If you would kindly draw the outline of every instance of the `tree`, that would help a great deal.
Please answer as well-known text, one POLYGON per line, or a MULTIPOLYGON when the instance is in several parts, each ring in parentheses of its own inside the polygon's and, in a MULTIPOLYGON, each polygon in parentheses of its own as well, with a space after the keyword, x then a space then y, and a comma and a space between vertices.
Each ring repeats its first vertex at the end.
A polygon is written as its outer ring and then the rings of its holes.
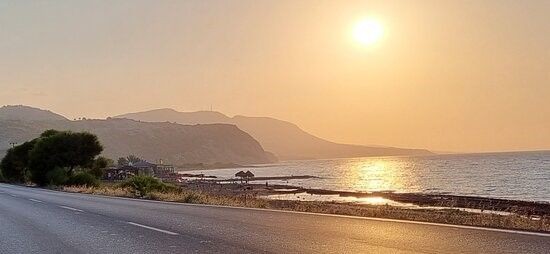
POLYGON ((128 157, 126 158, 129 163, 134 164, 142 161, 144 160, 134 155, 128 155, 130 156, 126 156, 128 157))
POLYGON ((110 159, 100 156, 93 160, 91 167, 90 165, 90 168, 89 173, 99 179, 100 178, 104 175, 105 168, 109 167, 109 166, 113 165, 113 161, 110 159))
POLYGON ((27 142, 9 149, 7 153, 0 163, 1 172, 5 180, 12 182, 26 182, 28 177, 28 166, 29 154, 30 150, 35 146, 36 140, 31 141, 27 142))
POLYGON ((77 133, 71 132, 61 132, 49 130, 40 135, 42 136, 36 140, 36 143, 29 153, 29 169, 31 173, 31 180, 39 185, 45 185, 49 183, 48 178, 48 172, 52 171, 57 168, 62 168, 66 170, 68 176, 72 176, 73 170, 77 167, 84 167, 92 164, 95 157, 100 154, 103 149, 96 136, 92 134, 84 132, 77 133))
POLYGON ((129 165, 129 164, 128 160, 124 157, 119 157, 121 158, 118 158, 117 162, 117 166, 120 167, 129 165))
POLYGON ((52 129, 49 129, 45 131, 40 135, 40 138, 46 138, 60 133, 60 131, 52 129))

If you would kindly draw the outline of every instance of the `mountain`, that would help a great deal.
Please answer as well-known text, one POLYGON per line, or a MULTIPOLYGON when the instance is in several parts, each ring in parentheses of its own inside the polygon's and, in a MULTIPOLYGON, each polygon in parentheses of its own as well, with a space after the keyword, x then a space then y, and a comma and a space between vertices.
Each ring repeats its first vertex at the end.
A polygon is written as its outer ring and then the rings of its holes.
MULTIPOLYGON (((78 131, 86 131, 96 134, 104 147, 103 155, 114 159, 131 154, 139 156, 150 161, 155 161, 162 159, 167 162, 179 165, 187 163, 227 163, 250 164, 275 162, 274 156, 264 151, 260 144, 248 134, 233 125, 223 124, 185 125, 164 122, 160 123, 141 122, 127 119, 85 120, 74 121, 62 120, 57 117, 48 118, 43 115, 37 115, 39 120, 33 120, 30 114, 23 117, 14 113, 22 112, 20 107, 3 109, 0 121, 0 153, 4 153, 10 146, 11 142, 23 143, 36 137, 45 130, 50 129, 78 131)), ((29 112, 48 112, 46 111, 32 110, 29 112)), ((27 112, 27 107, 22 111, 27 112)))
POLYGON ((258 140, 264 149, 275 154, 279 159, 315 159, 372 156, 409 155, 421 155, 432 154, 430 151, 422 149, 409 149, 389 147, 382 147, 342 144, 329 141, 312 135, 301 129, 296 125, 292 123, 268 117, 254 117, 240 116, 230 117, 218 112, 209 111, 187 112, 179 112, 172 109, 159 109, 149 111, 119 115, 114 118, 123 118, 149 122, 173 122, 183 124, 206 124, 217 123, 234 124, 240 129, 248 133, 257 140, 258 140))
POLYGON ((4 106, 0 108, 0 119, 20 120, 33 121, 64 121, 68 119, 58 114, 49 111, 21 105, 7 105, 9 106, 4 106))

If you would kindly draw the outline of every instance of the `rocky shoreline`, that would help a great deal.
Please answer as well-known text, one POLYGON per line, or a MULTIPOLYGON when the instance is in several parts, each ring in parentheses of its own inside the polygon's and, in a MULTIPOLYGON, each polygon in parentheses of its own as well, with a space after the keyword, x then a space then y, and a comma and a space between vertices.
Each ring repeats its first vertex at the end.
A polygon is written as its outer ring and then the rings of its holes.
MULTIPOLYGON (((193 180, 178 184, 188 188, 208 192, 222 193, 229 195, 241 195, 244 193, 258 197, 264 197, 272 195, 290 194, 335 195, 341 197, 366 198, 381 198, 404 204, 409 204, 421 207, 456 208, 474 209, 482 212, 487 211, 493 211, 511 213, 535 218, 546 216, 550 216, 550 203, 481 197, 445 194, 419 193, 374 192, 360 192, 305 188, 299 186, 285 185, 275 185, 251 183, 247 184, 238 182, 236 178, 226 180, 193 180)), ((288 176, 286 177, 258 177, 250 180, 258 181, 296 179, 306 179, 314 176, 288 176)))

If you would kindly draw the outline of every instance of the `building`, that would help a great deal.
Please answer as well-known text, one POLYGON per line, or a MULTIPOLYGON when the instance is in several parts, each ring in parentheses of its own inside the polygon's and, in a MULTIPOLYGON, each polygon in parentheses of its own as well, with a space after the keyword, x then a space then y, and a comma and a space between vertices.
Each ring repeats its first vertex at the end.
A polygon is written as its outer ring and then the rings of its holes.
POLYGON ((154 175, 157 165, 146 161, 139 161, 139 162, 131 164, 131 166, 136 168, 139 169, 141 174, 148 175, 154 175))
POLYGON ((131 166, 133 166, 140 169, 145 173, 155 175, 171 173, 175 173, 175 169, 174 166, 170 165, 163 164, 162 160, 159 164, 156 164, 145 161, 142 161, 135 163, 131 166))
POLYGON ((137 175, 153 175, 159 177, 163 177, 169 175, 175 174, 175 169, 173 165, 158 164, 150 163, 146 161, 141 161, 128 165, 117 167, 107 168, 105 171, 104 179, 111 180, 123 180, 130 177, 137 175))
POLYGON ((123 180, 136 175, 140 174, 140 169, 132 166, 126 165, 127 166, 117 167, 111 167, 106 169, 103 178, 107 180, 123 180))

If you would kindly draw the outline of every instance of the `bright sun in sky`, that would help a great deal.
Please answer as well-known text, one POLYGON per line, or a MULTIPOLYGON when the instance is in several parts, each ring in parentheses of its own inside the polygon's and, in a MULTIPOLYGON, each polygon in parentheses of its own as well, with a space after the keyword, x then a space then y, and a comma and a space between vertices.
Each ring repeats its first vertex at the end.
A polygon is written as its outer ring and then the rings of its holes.
POLYGON ((367 46, 372 45, 379 41, 384 34, 384 30, 382 24, 378 21, 374 19, 369 18, 358 21, 355 25, 353 29, 353 36, 356 41, 361 44, 367 46))

